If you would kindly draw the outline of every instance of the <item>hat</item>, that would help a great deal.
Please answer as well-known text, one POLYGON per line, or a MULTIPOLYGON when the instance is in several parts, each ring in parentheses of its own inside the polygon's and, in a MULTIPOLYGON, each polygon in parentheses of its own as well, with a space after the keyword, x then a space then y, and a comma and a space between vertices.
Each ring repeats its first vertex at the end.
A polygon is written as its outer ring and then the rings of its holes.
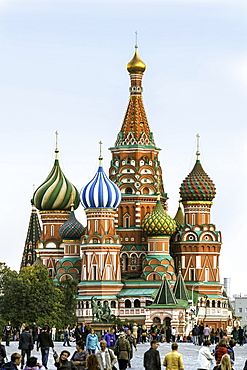
POLYGON ((121 337, 125 336, 126 335, 125 332, 120 332, 119 335, 121 337))

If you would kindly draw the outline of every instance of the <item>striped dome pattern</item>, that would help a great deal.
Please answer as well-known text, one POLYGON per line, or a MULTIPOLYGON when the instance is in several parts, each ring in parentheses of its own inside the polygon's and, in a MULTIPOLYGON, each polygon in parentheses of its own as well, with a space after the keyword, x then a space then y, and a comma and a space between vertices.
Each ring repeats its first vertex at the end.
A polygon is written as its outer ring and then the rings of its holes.
POLYGON ((75 216, 74 211, 71 211, 70 215, 68 219, 60 228, 60 234, 63 240, 64 239, 75 240, 79 240, 84 233, 85 229, 81 223, 77 220, 75 216))
POLYGON ((102 167, 99 166, 98 170, 94 177, 81 191, 81 202, 84 208, 111 208, 115 209, 119 206, 121 199, 121 193, 118 187, 108 178, 104 172, 102 167))
POLYGON ((194 167, 187 177, 185 179, 181 185, 180 190, 180 195, 183 201, 212 201, 215 196, 216 192, 215 186, 213 182, 204 170, 201 165, 200 160, 197 159, 194 167))
POLYGON ((79 204, 79 193, 73 184, 69 182, 63 173, 60 167, 58 159, 55 159, 54 165, 50 173, 46 179, 36 190, 33 197, 33 203, 37 209, 42 210, 70 210, 71 204, 74 203, 74 209, 78 208, 79 204))
POLYGON ((161 200, 158 200, 151 214, 145 216, 145 217, 142 222, 141 226, 143 230, 147 235, 152 236, 160 236, 158 235, 166 236, 170 236, 175 232, 177 227, 176 223, 167 213, 164 209, 160 201, 161 200))

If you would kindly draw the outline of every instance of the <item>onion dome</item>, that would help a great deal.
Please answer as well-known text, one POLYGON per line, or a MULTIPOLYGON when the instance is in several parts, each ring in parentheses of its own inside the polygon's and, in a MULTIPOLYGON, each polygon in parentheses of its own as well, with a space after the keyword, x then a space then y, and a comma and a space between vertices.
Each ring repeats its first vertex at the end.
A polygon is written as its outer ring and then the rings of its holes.
POLYGON ((181 185, 180 190, 180 195, 183 201, 212 201, 215 196, 216 192, 215 186, 213 182, 207 174, 202 167, 199 159, 197 159, 194 167, 187 177, 185 179, 181 185))
POLYGON ((161 196, 158 196, 158 199, 154 208, 151 214, 145 216, 141 226, 143 230, 147 235, 152 236, 156 236, 160 235, 165 236, 170 236, 175 232, 177 227, 176 223, 167 213, 164 209, 159 198, 161 196))
POLYGON ((63 173, 60 167, 58 157, 58 150, 56 147, 55 152, 55 160, 54 165, 50 173, 46 179, 36 190, 33 197, 33 203, 37 209, 42 210, 69 210, 71 205, 72 201, 74 202, 74 208, 77 209, 79 205, 79 193, 74 185, 70 183, 63 173))
POLYGON ((85 229, 81 223, 76 219, 74 212, 73 203, 71 207, 71 212, 69 217, 63 225, 61 225, 60 230, 60 234, 63 240, 64 239, 75 240, 79 240, 84 233, 85 229))
POLYGON ((127 69, 130 74, 141 74, 145 71, 146 67, 145 63, 140 59, 137 49, 138 49, 137 44, 135 47, 135 52, 134 56, 131 61, 127 64, 127 69))
POLYGON ((174 218, 175 221, 178 227, 184 224, 184 215, 180 204, 180 200, 179 202, 179 206, 176 214, 174 218))
POLYGON ((116 209, 119 205, 121 201, 121 193, 118 187, 108 178, 103 170, 102 163, 102 158, 100 155, 99 159, 100 161, 98 170, 94 177, 81 191, 81 202, 84 208, 109 208, 116 209))

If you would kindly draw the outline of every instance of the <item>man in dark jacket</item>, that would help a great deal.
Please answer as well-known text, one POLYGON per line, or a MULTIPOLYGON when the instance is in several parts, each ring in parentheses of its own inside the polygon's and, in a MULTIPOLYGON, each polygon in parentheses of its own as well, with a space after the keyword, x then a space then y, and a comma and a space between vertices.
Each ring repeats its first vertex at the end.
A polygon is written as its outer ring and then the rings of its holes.
POLYGON ((137 352, 137 347, 135 339, 133 334, 132 334, 130 329, 128 329, 126 333, 126 339, 129 341, 131 350, 130 351, 128 365, 128 367, 131 367, 131 365, 130 361, 133 357, 133 346, 137 352))
POLYGON ((151 370, 149 369, 156 370, 161 370, 161 363, 159 351, 157 349, 159 345, 158 341, 156 340, 152 340, 150 344, 151 344, 151 346, 149 350, 144 353, 144 366, 145 370, 151 370))
POLYGON ((13 353, 11 356, 11 361, 7 363, 4 364, 1 369, 6 370, 18 370, 18 369, 17 365, 18 366, 20 365, 22 356, 18 353, 13 353))
POLYGON ((27 360, 29 359, 31 355, 31 351, 33 350, 33 338, 30 332, 29 331, 29 326, 26 326, 23 332, 21 333, 19 341, 19 347, 17 348, 21 349, 22 360, 21 364, 21 368, 22 370, 25 362, 25 355, 27 356, 27 360))
POLYGON ((44 326, 42 331, 39 335, 37 341, 37 350, 38 352, 40 347, 41 349, 42 360, 42 364, 47 370, 47 365, 49 353, 49 348, 52 347, 53 352, 54 350, 54 345, 50 335, 48 332, 48 327, 46 326, 44 326))

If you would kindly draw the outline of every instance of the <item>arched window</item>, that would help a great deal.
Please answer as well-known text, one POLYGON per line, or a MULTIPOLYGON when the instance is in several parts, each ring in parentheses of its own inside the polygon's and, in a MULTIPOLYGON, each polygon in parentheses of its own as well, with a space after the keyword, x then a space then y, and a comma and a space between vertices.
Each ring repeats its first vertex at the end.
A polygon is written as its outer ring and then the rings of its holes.
POLYGON ((149 194, 149 190, 146 186, 143 190, 143 194, 149 194))
POLYGON ((126 299, 125 302, 125 308, 131 308, 131 301, 128 299, 126 299))
POLYGON ((217 301, 217 307, 220 308, 221 306, 221 301, 217 301))
POLYGON ((134 302, 134 307, 136 308, 140 308, 140 300, 139 299, 135 299, 134 302))
POLYGON ((132 254, 131 259, 131 263, 132 265, 136 265, 137 263, 137 258, 136 254, 132 254))
POLYGON ((132 188, 129 188, 129 187, 125 189, 125 194, 132 194, 133 193, 132 188))
POLYGON ((208 299, 206 302, 206 307, 210 307, 210 301, 208 299))
POLYGON ((212 307, 215 308, 215 300, 212 300, 212 307))
POLYGON ((87 310, 89 307, 89 302, 87 300, 86 305, 87 310))
POLYGON ((115 301, 111 301, 111 308, 114 308, 115 310, 116 306, 116 302, 115 301))
POLYGON ((81 309, 84 309, 84 303, 85 302, 81 301, 81 309))
POLYGON ((127 254, 123 254, 122 257, 122 269, 123 271, 127 271, 128 269, 128 258, 127 254))
POLYGON ((140 257, 140 265, 142 265, 143 261, 144 257, 145 259, 145 254, 141 254, 140 257))

